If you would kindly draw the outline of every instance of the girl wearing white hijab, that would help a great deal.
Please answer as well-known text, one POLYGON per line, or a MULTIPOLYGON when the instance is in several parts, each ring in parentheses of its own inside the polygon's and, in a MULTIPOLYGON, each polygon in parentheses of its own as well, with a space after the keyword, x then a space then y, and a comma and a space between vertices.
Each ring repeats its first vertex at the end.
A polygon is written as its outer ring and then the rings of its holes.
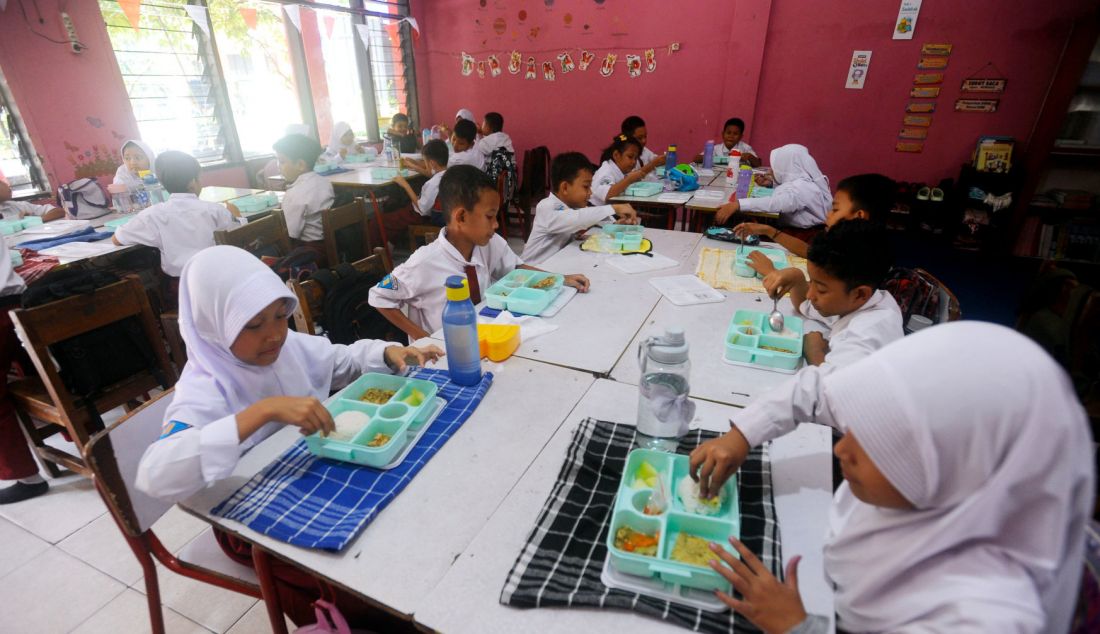
POLYGON ((355 141, 354 133, 351 127, 347 122, 340 121, 334 124, 330 137, 330 141, 322 157, 329 164, 341 164, 348 154, 358 154, 358 146, 355 141))
POLYGON ((770 197, 734 199, 718 208, 715 219, 717 224, 723 224, 734 212, 741 211, 771 212, 780 214, 780 225, 789 227, 806 228, 822 225, 832 205, 832 195, 827 177, 821 172, 815 161, 803 145, 789 144, 773 150, 770 155, 770 163, 772 174, 772 184, 776 187, 770 197))
POLYGON ((298 426, 303 434, 334 430, 332 418, 320 401, 366 372, 404 372, 407 360, 418 365, 439 358, 443 352, 433 345, 421 350, 384 341, 360 340, 349 346, 332 344, 326 338, 288 331, 287 319, 297 301, 277 275, 256 257, 234 246, 212 246, 193 256, 184 267, 180 283, 179 322, 189 356, 166 414, 164 434, 142 456, 136 486, 149 495, 178 501, 231 474, 240 456, 286 424, 298 426))
MULTIPOLYGON (((835 588, 837 627, 852 632, 1066 632, 1071 621, 1083 568, 1084 530, 1094 499, 1092 444, 1085 415, 1066 374, 1040 347, 1020 334, 998 325, 967 322, 937 326, 902 340, 826 378, 817 420, 846 432, 834 449, 846 477, 834 496, 825 548, 825 573, 835 588)), ((828 632, 828 618, 805 616, 797 590, 797 556, 788 565, 786 582, 778 582, 739 541, 742 562, 727 553, 715 567, 744 595, 740 601, 720 593, 722 599, 767 632, 828 632)))
POLYGON ((132 139, 125 142, 120 149, 120 155, 123 162, 116 171, 112 184, 122 184, 131 189, 136 189, 143 183, 138 173, 144 170, 152 170, 155 161, 156 155, 150 146, 141 140, 132 139))

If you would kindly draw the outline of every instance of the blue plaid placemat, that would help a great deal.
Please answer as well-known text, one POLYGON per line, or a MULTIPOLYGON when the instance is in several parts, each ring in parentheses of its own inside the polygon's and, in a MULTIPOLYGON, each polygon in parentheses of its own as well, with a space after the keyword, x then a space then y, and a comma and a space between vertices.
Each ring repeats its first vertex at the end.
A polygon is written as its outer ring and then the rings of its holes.
POLYGON ((432 381, 439 386, 438 395, 448 403, 400 465, 387 472, 318 457, 309 452, 303 439, 297 442, 273 463, 212 510, 214 515, 238 521, 263 534, 299 546, 338 551, 354 538, 398 494, 476 409, 491 385, 493 375, 486 372, 479 384, 467 387, 452 384, 446 370, 420 369, 409 376, 432 381))

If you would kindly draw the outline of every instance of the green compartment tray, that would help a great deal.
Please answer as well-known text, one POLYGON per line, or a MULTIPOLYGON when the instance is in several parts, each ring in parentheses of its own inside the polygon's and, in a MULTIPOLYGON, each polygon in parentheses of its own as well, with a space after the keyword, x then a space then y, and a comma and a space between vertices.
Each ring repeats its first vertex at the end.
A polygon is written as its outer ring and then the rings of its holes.
POLYGON ((730 591, 730 583, 708 566, 704 567, 672 560, 671 555, 678 536, 682 532, 718 543, 736 555, 728 540, 729 536, 740 538, 740 516, 736 476, 731 477, 723 486, 726 498, 717 515, 696 514, 686 510, 676 494, 677 486, 682 478, 689 478, 689 456, 645 449, 636 449, 629 454, 614 505, 607 538, 608 560, 617 571, 631 575, 655 578, 687 588, 730 591), (665 511, 659 515, 645 515, 643 510, 654 490, 646 486, 633 487, 639 467, 646 461, 662 475, 668 501, 665 511), (651 535, 659 532, 657 556, 647 556, 615 547, 615 533, 623 526, 651 535))
POLYGON ((369 422, 349 440, 322 437, 318 432, 306 437, 307 447, 314 455, 376 468, 386 468, 413 439, 416 434, 438 410, 435 406, 438 387, 435 383, 426 380, 376 373, 367 373, 326 401, 326 407, 334 417, 348 411, 362 412, 369 417, 369 422), (367 403, 359 399, 372 387, 396 393, 384 404, 367 403), (386 443, 377 447, 370 447, 366 444, 380 432, 390 437, 386 443), (409 404, 415 389, 422 395, 418 404, 409 404))
POLYGON ((644 227, 637 225, 606 224, 601 227, 602 232, 597 239, 602 250, 609 252, 626 251, 635 251, 640 249, 644 236, 644 227))
POLYGON ((627 187, 625 194, 629 196, 642 197, 650 197, 655 196, 663 191, 663 184, 659 182, 649 181, 641 181, 632 184, 627 187))
POLYGON ((734 314, 726 333, 723 359, 728 363, 792 374, 800 367, 802 359, 804 326, 801 318, 784 314, 784 329, 792 332, 791 336, 783 336, 773 331, 768 323, 768 313, 748 310, 738 310, 734 314), (783 351, 761 348, 767 346, 781 349, 783 351))
POLYGON ((518 269, 511 272, 489 287, 485 295, 485 303, 489 308, 527 315, 538 315, 551 304, 561 291, 564 281, 564 275, 518 269), (548 278, 553 278, 553 283, 543 289, 534 287, 548 278))
POLYGON ((763 277, 748 265, 750 254, 755 251, 759 251, 771 260, 777 269, 788 268, 789 264, 786 252, 778 249, 764 247, 750 246, 746 246, 742 249, 738 244, 738 251, 734 265, 734 274, 741 277, 763 277))
POLYGON ((273 208, 278 205, 278 199, 275 193, 268 192, 257 194, 253 194, 249 195, 229 201, 240 210, 241 213, 250 214, 259 213, 273 208))

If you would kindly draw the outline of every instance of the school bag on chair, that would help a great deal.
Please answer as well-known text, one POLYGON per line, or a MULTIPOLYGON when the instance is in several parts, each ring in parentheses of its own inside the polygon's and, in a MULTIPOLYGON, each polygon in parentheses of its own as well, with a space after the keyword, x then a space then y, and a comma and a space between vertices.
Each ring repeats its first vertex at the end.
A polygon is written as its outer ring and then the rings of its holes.
POLYGON ((62 185, 58 189, 58 201, 69 217, 82 220, 95 218, 106 215, 111 212, 109 200, 95 177, 78 179, 62 185))
POLYGON ((312 279, 325 289, 323 312, 318 322, 331 342, 339 344, 350 344, 361 339, 385 339, 392 335, 392 326, 378 310, 369 304, 369 291, 382 279, 375 275, 359 271, 349 264, 342 264, 333 269, 315 271, 312 279))
POLYGON ((505 174, 504 188, 502 205, 506 204, 513 199, 516 191, 516 183, 518 179, 517 170, 514 153, 509 151, 505 148, 501 147, 493 150, 488 157, 485 164, 485 171, 495 183, 501 173, 505 174))

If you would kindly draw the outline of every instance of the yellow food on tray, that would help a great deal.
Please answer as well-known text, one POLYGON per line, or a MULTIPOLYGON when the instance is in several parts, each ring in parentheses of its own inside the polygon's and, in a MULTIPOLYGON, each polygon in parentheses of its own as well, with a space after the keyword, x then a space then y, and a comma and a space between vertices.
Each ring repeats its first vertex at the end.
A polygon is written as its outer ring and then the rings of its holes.
POLYGON ((395 394, 396 390, 384 390, 380 388, 369 388, 360 398, 361 401, 380 405, 386 404, 395 394))
POLYGON ((555 283, 555 279, 553 276, 549 276, 540 281, 532 286, 532 288, 540 289, 544 289, 552 287, 555 283))
POLYGON ((763 344, 759 345, 760 349, 773 351, 783 353, 789 354, 793 354, 793 351, 778 347, 774 346, 764 345, 763 344))
POLYGON ((384 445, 390 441, 391 436, 383 433, 376 433, 375 435, 367 444, 368 447, 379 447, 384 445))
POLYGON ((618 528, 615 537, 614 544, 616 548, 637 554, 647 556, 656 556, 659 539, 659 532, 651 536, 632 529, 626 526, 618 528))
POLYGON ((709 541, 703 538, 684 533, 680 533, 677 537, 670 558, 675 561, 708 568, 710 561, 721 559, 708 547, 709 541))

